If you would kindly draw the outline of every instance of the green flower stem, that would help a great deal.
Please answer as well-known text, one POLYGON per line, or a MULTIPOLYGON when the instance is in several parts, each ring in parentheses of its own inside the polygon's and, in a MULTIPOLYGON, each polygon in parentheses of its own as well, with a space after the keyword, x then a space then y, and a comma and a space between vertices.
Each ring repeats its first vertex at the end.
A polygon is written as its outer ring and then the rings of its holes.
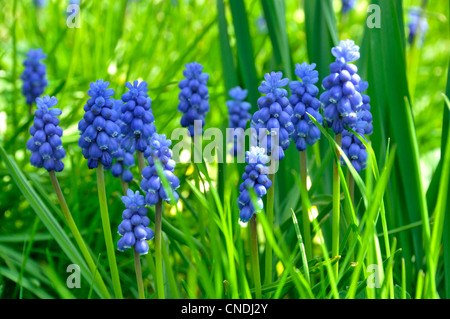
MULTIPOLYGON (((302 205, 303 209, 302 210, 303 234, 305 250, 307 260, 312 260, 312 246, 311 235, 309 215, 309 209, 306 209, 305 205, 302 205)), ((301 182, 307 194, 308 191, 307 188, 307 155, 306 150, 300 152, 300 178, 301 182)))
POLYGON ((137 151, 137 155, 138 163, 140 174, 142 174, 142 171, 145 167, 145 162, 143 153, 141 151, 137 151))
POLYGON ((127 192, 127 191, 129 188, 129 187, 128 183, 122 180, 122 178, 120 178, 121 185, 122 191, 124 194, 125 196, 127 192))
POLYGON ((95 277, 94 279, 97 283, 100 289, 105 296, 109 299, 111 297, 100 274, 98 273, 96 265, 93 260, 83 239, 77 227, 70 211, 66 202, 55 173, 55 171, 50 171, 49 173, 51 182, 56 194, 60 205, 68 225, 76 241, 78 246, 92 273, 95 277))
MULTIPOLYGON (((352 174, 348 170, 347 179, 347 183, 349 191, 350 197, 350 202, 353 207, 354 207, 354 193, 355 187, 354 189, 355 183, 354 178, 352 174)), ((354 239, 353 232, 354 231, 349 231, 348 241, 349 246, 350 248, 352 244, 354 239)), ((350 211, 346 216, 349 226, 352 222, 352 219, 350 215, 350 211)), ((349 260, 353 261, 355 260, 354 251, 354 249, 351 254, 351 259, 349 260)))
POLYGON ((164 292, 163 267, 162 269, 161 241, 161 237, 162 209, 162 204, 161 200, 156 204, 155 211, 155 248, 156 270, 156 275, 157 293, 159 299, 165 299, 164 292))
MULTIPOLYGON (((339 256, 339 242, 340 220, 340 179, 338 167, 338 163, 340 156, 339 151, 336 149, 337 158, 333 166, 333 189, 332 220, 332 257, 339 256)), ((339 268, 339 262, 337 261, 333 266, 335 278, 338 278, 339 268)), ((341 134, 337 134, 335 138, 336 143, 340 146, 342 137, 341 134)))
MULTIPOLYGON (((145 299, 144 286, 142 276, 142 272, 140 259, 140 255, 133 249, 134 255, 134 261, 136 276, 138 289, 139 299, 145 299)), ((126 195, 128 188, 129 190, 128 184, 121 179, 123 178, 120 178, 122 190, 125 195, 126 195)))
MULTIPOLYGON (((268 189, 267 200, 267 205, 266 214, 269 225, 273 225, 274 219, 274 201, 275 179, 275 173, 273 174, 269 174, 269 178, 272 182, 272 186, 268 189)), ((271 284, 272 280, 272 262, 273 248, 267 240, 265 246, 266 251, 265 256, 265 263, 264 284, 266 285, 271 284)), ((257 268, 259 269, 259 263, 257 268)))
POLYGON ((139 299, 145 299, 144 287, 143 283, 141 265, 139 252, 138 254, 133 248, 134 256, 134 260, 136 275, 137 283, 138 287, 139 299))
POLYGON ((258 252, 257 227, 256 229, 256 213, 250 220, 250 231, 251 241, 252 263, 252 269, 254 277, 255 295, 256 299, 261 299, 262 295, 260 272, 258 252))
POLYGON ((107 251, 108 258, 115 295, 116 299, 123 299, 122 292, 117 265, 111 231, 107 202, 105 186, 104 175, 104 171, 102 163, 99 163, 97 169, 97 183, 101 216, 103 229, 107 251))

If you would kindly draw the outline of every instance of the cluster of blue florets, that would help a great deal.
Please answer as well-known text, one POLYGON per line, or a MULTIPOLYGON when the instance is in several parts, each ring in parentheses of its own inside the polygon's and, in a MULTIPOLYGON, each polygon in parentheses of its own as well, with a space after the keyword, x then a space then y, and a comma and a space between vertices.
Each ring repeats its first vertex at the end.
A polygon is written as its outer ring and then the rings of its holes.
POLYGON ((41 48, 33 50, 31 48, 27 54, 27 58, 24 62, 25 69, 21 75, 23 82, 22 92, 26 98, 26 103, 30 105, 35 101, 37 97, 40 97, 43 93, 48 83, 45 77, 46 75, 46 65, 39 61, 47 57, 46 54, 43 53, 41 48))
POLYGON ((247 96, 248 91, 239 87, 234 87, 229 92, 230 97, 233 99, 226 102, 229 112, 229 127, 235 129, 236 131, 232 141, 233 143, 233 147, 231 151, 232 156, 236 156, 242 153, 243 145, 243 140, 244 136, 243 132, 248 122, 251 118, 249 111, 251 107, 250 103, 244 101, 247 96), (240 127, 242 131, 238 130, 240 127))
POLYGON ((179 101, 178 110, 183 113, 181 120, 181 125, 188 128, 191 136, 202 133, 205 122, 205 118, 206 114, 209 110, 209 96, 207 84, 209 77, 208 73, 202 73, 203 69, 203 66, 196 62, 185 64, 186 69, 182 72, 186 79, 181 80, 179 84, 181 91, 179 94, 179 101), (194 121, 201 121, 201 132, 199 127, 194 129, 194 121))
POLYGON ((116 161, 111 168, 111 172, 114 177, 120 177, 124 182, 128 183, 133 180, 133 174, 129 168, 134 166, 135 162, 133 154, 133 150, 129 151, 125 151, 124 149, 119 147, 118 151, 113 155, 116 161))
POLYGON ((323 109, 323 117, 326 122, 333 130, 337 134, 341 134, 346 126, 352 127, 356 123, 357 119, 356 113, 358 112, 362 104, 362 97, 356 88, 360 81, 356 65, 350 63, 359 59, 360 55, 358 46, 351 40, 340 41, 339 46, 332 48, 332 54, 336 57, 336 61, 330 64, 330 70, 331 74, 324 78, 322 84, 326 91, 320 95, 320 99, 323 109))
POLYGON ((264 148, 256 147, 252 146, 249 151, 246 152, 245 162, 249 165, 246 165, 244 173, 242 177, 244 181, 239 186, 240 195, 238 198, 238 204, 240 211, 240 218, 242 222, 248 222, 255 212, 262 210, 263 206, 262 196, 266 195, 267 191, 271 186, 272 184, 271 180, 267 176, 269 168, 266 165, 269 159, 264 148), (257 198, 255 207, 251 198, 251 190, 252 188, 257 198))
POLYGON ((123 104, 121 107, 121 114, 120 118, 123 125, 121 125, 121 132, 123 136, 121 143, 121 147, 129 152, 133 146, 138 151, 145 152, 149 146, 150 140, 152 136, 156 131, 156 128, 154 124, 154 117, 151 108, 151 100, 147 94, 147 83, 144 81, 140 82, 134 81, 132 85, 129 81, 124 85, 130 90, 123 94, 122 97, 123 104))
POLYGON ((54 170, 58 172, 62 171, 64 167, 62 160, 65 156, 65 151, 62 144, 61 138, 63 134, 63 130, 59 126, 59 119, 57 116, 61 115, 62 112, 59 108, 52 108, 57 105, 58 101, 55 97, 44 96, 43 98, 37 98, 36 101, 37 109, 35 112, 34 124, 30 129, 30 133, 32 136, 27 143, 27 149, 31 151, 32 153, 30 160, 30 164, 38 168, 44 167, 49 172, 54 170))
POLYGON ((90 169, 97 168, 99 161, 107 170, 111 167, 114 154, 118 151, 119 147, 117 139, 120 133, 120 129, 116 122, 118 118, 118 114, 113 107, 114 102, 111 97, 114 93, 113 89, 108 88, 109 83, 102 80, 97 80, 96 82, 92 82, 88 91, 90 97, 84 107, 85 113, 83 118, 79 123, 78 127, 81 135, 78 144, 81 147, 83 156, 88 160, 88 166, 90 169))
POLYGON ((142 170, 142 174, 141 189, 146 192, 145 200, 146 204, 152 206, 162 200, 170 203, 170 196, 166 191, 158 174, 155 162, 159 161, 162 166, 164 176, 169 182, 174 199, 178 202, 179 196, 175 190, 179 187, 180 183, 178 177, 173 173, 175 168, 176 163, 172 158, 172 150, 169 148, 171 144, 171 140, 167 139, 165 135, 155 133, 151 140, 151 151, 147 161, 149 165, 142 170))
POLYGON ((293 114, 293 110, 287 97, 287 90, 283 88, 290 82, 287 78, 282 79, 282 72, 272 72, 264 75, 265 79, 258 88, 259 92, 266 95, 259 98, 257 102, 259 110, 254 113, 252 120, 252 126, 255 130, 259 138, 259 146, 266 146, 268 154, 272 156, 275 160, 280 160, 284 158, 284 152, 289 146, 289 137, 295 130, 291 118, 293 114), (260 136, 260 128, 267 132, 260 136), (271 144, 275 141, 275 145, 271 144))
MULTIPOLYGON (((122 141, 124 137, 121 133, 117 139, 119 147, 117 152, 113 154, 115 161, 111 168, 111 172, 114 177, 120 177, 123 181, 128 183, 133 180, 133 175, 130 169, 128 169, 135 165, 134 156, 135 149, 133 144, 128 151, 121 147, 122 141)), ((113 100, 113 109, 117 112, 118 116, 116 123, 119 126, 120 130, 126 125, 120 118, 122 113, 122 107, 123 103, 122 100, 113 100)))
POLYGON ((419 35, 419 44, 422 45, 425 39, 425 36, 428 31, 429 26, 425 15, 420 7, 410 7, 408 15, 408 27, 409 31, 408 36, 408 41, 410 45, 413 44, 415 38, 419 35))
MULTIPOLYGON (((362 94, 368 87, 368 83, 361 80, 356 89, 361 93, 362 99, 362 105, 357 114, 357 121, 351 128, 357 135, 354 134, 350 131, 344 129, 342 136, 342 148, 345 154, 351 162, 353 166, 358 173, 362 170, 366 168, 367 156, 367 150, 360 138, 365 139, 365 135, 371 135, 373 131, 372 117, 370 103, 370 98, 368 95, 362 94)), ((341 164, 346 165, 345 161, 341 158, 341 164)))
POLYGON ((353 9, 356 5, 356 0, 342 0, 342 13, 347 13, 353 9))
POLYGON ((292 122, 294 126, 295 130, 291 136, 295 143, 298 150, 302 151, 306 150, 307 145, 314 145, 320 137, 321 133, 318 127, 316 126, 307 113, 314 117, 321 125, 324 122, 322 116, 319 112, 320 102, 316 97, 320 90, 315 85, 318 81, 319 72, 315 70, 315 64, 308 65, 305 61, 302 65, 298 64, 296 66, 295 73, 302 81, 291 81, 289 85, 292 92, 289 101, 293 109, 292 122))
POLYGON ((122 200, 126 208, 123 212, 122 216, 123 220, 118 228, 118 233, 122 236, 119 240, 117 244, 119 251, 124 251, 134 246, 135 251, 140 254, 147 254, 149 249, 147 241, 153 239, 154 235, 152 230, 148 227, 151 222, 147 216, 147 209, 145 206, 144 196, 139 194, 139 191, 134 192, 130 189, 127 190, 127 195, 122 197, 122 200))

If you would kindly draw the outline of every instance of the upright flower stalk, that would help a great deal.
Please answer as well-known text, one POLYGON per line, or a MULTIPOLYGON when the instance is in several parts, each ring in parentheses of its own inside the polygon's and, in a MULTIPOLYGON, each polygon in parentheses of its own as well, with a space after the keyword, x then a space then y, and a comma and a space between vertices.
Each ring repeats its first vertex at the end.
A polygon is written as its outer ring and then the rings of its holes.
POLYGON ((89 99, 84 107, 85 113, 83 118, 79 123, 80 137, 78 145, 82 148, 82 154, 88 161, 88 165, 89 169, 97 168, 97 181, 100 209, 102 223, 111 275, 116 298, 122 299, 122 293, 112 237, 107 202, 104 175, 104 169, 111 169, 113 156, 118 150, 119 146, 117 140, 120 130, 116 122, 118 118, 118 114, 113 107, 113 101, 111 97, 114 93, 114 89, 108 89, 109 82, 104 82, 102 79, 95 82, 91 83, 88 91, 89 99))
POLYGON ((122 111, 122 107, 123 103, 122 100, 114 100, 113 109, 117 112, 118 116, 116 123, 120 129, 120 133, 118 137, 118 141, 119 147, 117 152, 113 154, 115 161, 111 168, 111 172, 114 177, 120 178, 122 190, 125 195, 128 189, 128 185, 133 179, 133 174, 129 168, 135 165, 134 157, 135 149, 133 144, 128 150, 124 149, 121 144, 125 136, 122 134, 121 129, 126 125, 121 119, 122 111))
MULTIPOLYGON (((292 118, 292 122, 295 129, 291 136, 297 148, 300 152, 300 179, 306 191, 307 189, 307 155, 306 150, 308 145, 312 146, 318 141, 321 135, 320 131, 310 118, 312 115, 321 125, 323 121, 322 115, 319 112, 320 102, 316 97, 320 91, 315 84, 319 79, 318 71, 315 70, 315 64, 308 65, 306 62, 301 64, 296 65, 295 73, 301 81, 294 81, 290 82, 289 86, 292 92, 289 100, 294 112, 292 118)), ((312 257, 312 247, 310 225, 309 212, 304 208, 302 217, 303 225, 303 232, 306 255, 309 261, 312 257)))
POLYGON ((209 111, 209 94, 207 84, 209 77, 208 73, 203 73, 203 66, 196 62, 185 64, 186 69, 182 71, 185 78, 179 82, 179 88, 180 88, 178 109, 183 115, 181 119, 181 126, 187 128, 191 136, 202 133, 205 122, 206 113, 209 111), (198 132, 194 129, 195 121, 201 121, 202 132, 198 132))
POLYGON ((170 148, 171 142, 164 134, 160 135, 156 133, 152 137, 150 144, 151 150, 148 159, 149 166, 145 167, 142 171, 141 189, 146 192, 145 199, 145 203, 150 206, 155 206, 155 248, 157 292, 159 299, 164 299, 164 283, 162 267, 163 264, 161 252, 161 245, 162 235, 161 231, 162 213, 162 201, 170 202, 172 196, 177 202, 180 195, 174 190, 178 188, 180 183, 178 177, 173 173, 175 168, 176 163, 172 158, 172 152, 170 148), (157 162, 161 165, 163 170, 162 173, 170 185, 170 189, 165 189, 161 180, 162 176, 158 174, 157 162), (172 193, 170 197, 169 191, 172 193))
POLYGON ((230 90, 229 94, 232 99, 227 101, 226 104, 228 108, 229 114, 229 127, 236 130, 236 135, 230 135, 231 140, 227 141, 233 143, 233 145, 230 151, 230 155, 237 156, 242 154, 243 149, 243 145, 242 145, 244 137, 243 134, 247 123, 251 118, 249 111, 251 107, 250 103, 245 101, 248 91, 239 87, 235 87, 230 90), (242 128, 242 131, 238 130, 242 128))
POLYGON ((30 49, 27 54, 27 58, 24 62, 25 69, 21 75, 21 78, 23 82, 22 92, 26 98, 26 102, 29 106, 29 112, 31 115, 31 108, 32 104, 36 99, 42 95, 44 91, 48 84, 46 77, 46 65, 40 61, 48 56, 42 52, 42 48, 36 49, 30 49))
MULTIPOLYGON (((287 97, 287 90, 283 88, 289 83, 289 79, 283 78, 282 72, 272 72, 266 74, 261 84, 258 88, 259 92, 266 95, 259 98, 257 102, 259 110, 254 113, 252 120, 252 126, 256 131, 256 135, 260 146, 267 148, 267 153, 276 163, 284 158, 284 152, 290 145, 289 136, 294 132, 294 128, 291 118, 293 114, 293 110, 287 97)), ((265 278, 265 283, 268 284, 272 281, 272 248, 270 244, 266 243, 265 278)), ((267 219, 269 224, 273 224, 274 216, 274 187, 268 192, 267 203, 267 219)), ((275 181, 275 172, 268 177, 273 185, 275 181)))
POLYGON ((245 168, 245 171, 242 177, 243 181, 239 187, 240 195, 238 198, 238 206, 240 210, 240 220, 243 222, 250 222, 252 262, 253 268, 255 286, 256 298, 261 298, 261 283, 259 267, 258 249, 258 245, 256 227, 256 213, 262 210, 264 205, 263 204, 262 197, 267 194, 267 190, 272 186, 272 182, 267 176, 268 168, 265 164, 270 160, 266 153, 265 149, 252 146, 250 150, 246 152, 245 160, 247 164, 245 168))
POLYGON ((119 251, 124 251, 133 247, 136 274, 138 286, 139 298, 145 299, 140 259, 140 255, 144 255, 148 253, 149 247, 147 241, 152 240, 154 236, 153 232, 149 227, 150 221, 147 215, 147 209, 145 206, 144 196, 139 194, 139 191, 134 192, 128 188, 126 195, 121 198, 126 208, 123 212, 122 216, 123 220, 118 229, 118 233, 122 236, 118 241, 117 246, 119 251))
POLYGON ((35 112, 34 124, 30 129, 31 138, 27 141, 27 149, 33 152, 30 159, 31 165, 40 168, 45 168, 49 173, 50 179, 68 226, 75 239, 80 250, 90 269, 99 288, 106 297, 110 299, 110 295, 101 277, 97 272, 95 263, 76 225, 62 192, 55 172, 60 172, 64 169, 64 165, 62 161, 65 157, 65 152, 61 140, 64 131, 59 127, 59 119, 57 116, 61 115, 62 111, 55 107, 59 101, 54 97, 45 96, 42 98, 36 98, 37 109, 35 112))
POLYGON ((150 151, 149 146, 152 135, 157 132, 154 123, 154 117, 152 113, 151 106, 152 99, 147 96, 147 83, 144 81, 140 82, 134 80, 132 85, 129 81, 124 85, 130 90, 122 95, 123 104, 121 109, 122 111, 120 119, 125 124, 121 127, 121 131, 124 136, 120 146, 129 152, 133 146, 137 153, 138 162, 140 173, 145 166, 144 156, 150 151))
MULTIPOLYGON (((351 40, 340 41, 338 46, 334 47, 331 51, 336 60, 330 64, 330 74, 323 79, 322 85, 326 91, 320 95, 320 99, 323 109, 323 116, 328 126, 332 128, 335 134, 335 141, 341 147, 342 133, 347 125, 351 127, 357 123, 357 115, 362 105, 362 95, 358 92, 357 87, 361 80, 357 73, 357 66, 351 63, 359 59, 360 55, 358 46, 351 40)), ((335 161, 333 169, 333 203, 332 226, 332 256, 339 256, 340 196, 340 180, 338 167, 340 156, 340 152, 336 149, 337 162, 335 161)), ((339 267, 338 261, 334 266, 335 275, 337 278, 339 267)))

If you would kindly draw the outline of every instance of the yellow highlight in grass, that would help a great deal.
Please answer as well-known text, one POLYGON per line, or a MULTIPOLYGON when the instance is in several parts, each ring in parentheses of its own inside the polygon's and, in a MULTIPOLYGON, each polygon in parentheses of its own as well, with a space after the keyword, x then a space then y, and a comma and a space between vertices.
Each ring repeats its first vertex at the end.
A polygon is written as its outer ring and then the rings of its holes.
POLYGON ((278 261, 276 265, 276 271, 278 276, 281 276, 284 271, 284 267, 281 261, 278 261))
POLYGON ((318 211, 317 206, 312 206, 310 210, 309 211, 309 218, 311 222, 318 217, 318 211))

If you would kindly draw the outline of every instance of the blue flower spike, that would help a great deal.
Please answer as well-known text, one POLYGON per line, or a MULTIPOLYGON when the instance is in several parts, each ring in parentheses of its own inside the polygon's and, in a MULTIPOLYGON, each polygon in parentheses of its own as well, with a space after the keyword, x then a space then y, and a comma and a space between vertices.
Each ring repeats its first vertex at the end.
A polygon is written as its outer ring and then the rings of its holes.
MULTIPOLYGON (((360 139, 361 138, 365 139, 365 135, 371 135, 373 131, 372 117, 370 103, 370 97, 363 93, 368 87, 368 83, 361 80, 356 89, 362 94, 363 105, 357 114, 357 122, 351 128, 356 132, 357 136, 350 131, 344 129, 342 136, 342 148, 345 154, 351 162, 352 165, 359 174, 362 170, 366 168, 367 160, 367 149, 360 139)), ((345 166, 346 165, 345 161, 341 157, 341 165, 345 166)))
POLYGON ((158 174, 155 162, 159 161, 163 169, 163 173, 170 185, 173 197, 177 203, 179 196, 175 190, 180 186, 179 178, 174 173, 176 163, 172 158, 172 152, 170 148, 171 140, 166 138, 164 134, 159 134, 155 133, 152 137, 150 146, 151 146, 150 156, 148 158, 148 164, 142 171, 141 189, 146 192, 145 203, 150 206, 154 206, 160 201, 165 200, 168 204, 170 201, 170 195, 166 193, 161 180, 158 174))
POLYGON ((179 82, 179 88, 180 88, 178 109, 183 115, 181 119, 181 125, 187 128, 191 136, 202 133, 205 122, 206 113, 209 111, 209 96, 207 84, 209 77, 208 73, 202 73, 203 69, 202 65, 196 62, 185 64, 186 69, 182 72, 185 78, 179 82), (201 131, 194 129, 194 121, 201 121, 201 131))
POLYGON ((342 0, 342 13, 345 14, 349 12, 355 8, 357 0, 342 0))
MULTIPOLYGON (((229 127, 235 129, 243 128, 241 129, 245 130, 247 123, 251 118, 249 111, 251 107, 250 103, 245 101, 248 91, 239 87, 232 88, 229 92, 229 96, 233 99, 226 102, 229 112, 229 127)), ((233 156, 237 156, 237 155, 242 153, 243 148, 242 141, 243 135, 240 130, 236 130, 236 134, 231 142, 233 142, 233 148, 229 151, 233 156)))
POLYGON ((339 45, 331 50, 333 55, 337 60, 330 64, 330 74, 322 80, 322 85, 325 90, 321 95, 320 99, 323 110, 323 117, 328 126, 332 128, 335 134, 341 134, 346 126, 352 127, 357 121, 356 113, 359 112, 362 106, 362 97, 357 87, 361 80, 357 72, 357 66, 350 63, 356 61, 360 58, 359 47, 351 40, 340 41, 339 45))
POLYGON ((139 191, 134 192, 128 188, 126 196, 121 197, 125 207, 122 216, 123 220, 118 228, 118 232, 122 237, 118 240, 117 245, 119 251, 124 251, 133 247, 138 254, 144 255, 148 253, 149 247, 147 241, 153 239, 154 235, 152 229, 149 228, 150 221, 147 215, 147 209, 145 206, 144 196, 139 194, 139 191))
POLYGON ((59 119, 57 116, 61 115, 62 111, 55 107, 59 101, 54 97, 49 97, 48 95, 41 98, 36 98, 37 109, 35 112, 34 124, 30 127, 30 133, 32 136, 27 143, 27 149, 30 150, 32 154, 30 160, 31 165, 38 168, 44 167, 47 171, 54 171, 59 172, 64 169, 64 165, 61 160, 65 158, 65 151, 62 144, 61 138, 63 134, 63 130, 59 126, 59 119))
POLYGON ((39 97, 42 95, 48 83, 46 79, 46 65, 40 61, 48 56, 42 52, 42 48, 37 49, 30 49, 27 54, 27 58, 24 62, 25 69, 21 75, 21 78, 23 82, 22 92, 26 98, 26 103, 30 105, 39 97))
MULTIPOLYGON (((117 152, 113 154, 114 159, 114 163, 111 168, 111 172, 114 177, 121 178, 124 182, 128 183, 133 180, 133 174, 129 168, 135 165, 134 154, 135 150, 134 148, 134 144, 130 146, 130 150, 126 150, 120 146, 124 137, 121 133, 117 139, 119 147, 117 152)), ((127 124, 122 122, 120 118, 122 113, 122 107, 123 103, 122 100, 114 100, 113 109, 117 112, 118 116, 116 123, 120 129, 127 124)))
POLYGON ((323 124, 323 120, 322 116, 319 112, 320 102, 316 97, 318 94, 319 90, 315 84, 319 79, 319 73, 315 69, 315 65, 314 63, 310 65, 305 62, 304 63, 296 65, 295 73, 301 81, 291 81, 289 85, 292 92, 289 101, 293 109, 292 123, 295 129, 291 137, 296 144, 296 148, 300 151, 305 151, 308 145, 313 145, 320 139, 321 133, 318 127, 316 126, 307 113, 314 117, 320 124, 323 124))
POLYGON ((260 97, 257 102, 259 110, 253 114, 252 123, 252 127, 256 130, 256 134, 259 136, 261 128, 267 130, 267 134, 259 137, 259 145, 266 147, 268 155, 270 155, 276 160, 282 160, 284 157, 284 152, 289 146, 289 137, 295 130, 291 120, 293 114, 293 110, 287 97, 287 90, 283 88, 289 83, 289 79, 283 78, 282 72, 271 72, 264 75, 265 80, 261 84, 258 89, 260 93, 265 94, 265 96, 260 97), (272 145, 272 137, 278 146, 272 145))
POLYGON ((408 14, 408 27, 409 31, 408 36, 408 44, 412 45, 416 36, 419 36, 419 46, 423 46, 426 34, 428 31, 429 27, 427 19, 425 15, 420 7, 410 7, 408 14))
POLYGON ((240 210, 240 218, 242 222, 248 222, 256 212, 262 211, 263 205, 262 197, 267 194, 267 190, 271 187, 272 183, 268 176, 267 176, 269 168, 266 164, 269 160, 269 159, 264 148, 252 146, 249 151, 246 152, 245 160, 247 164, 245 168, 245 171, 242 177, 243 181, 239 187, 240 195, 238 198, 238 206, 240 210), (256 208, 253 204, 251 197, 251 190, 252 188, 256 196, 256 208))
POLYGON ((90 97, 84 107, 85 113, 78 126, 80 133, 78 144, 82 151, 83 156, 88 160, 88 166, 90 170, 98 167, 99 161, 107 170, 111 167, 114 154, 118 151, 119 147, 117 140, 120 133, 120 129, 116 122, 118 118, 118 114, 113 107, 114 103, 111 97, 114 93, 114 89, 108 88, 109 83, 102 80, 98 80, 90 84, 90 88, 87 93, 90 97))
POLYGON ((122 95, 123 104, 121 108, 121 114, 120 118, 123 124, 121 128, 122 135, 124 136, 121 142, 121 147, 130 152, 132 145, 137 151, 146 152, 149 146, 152 135, 156 132, 156 128, 154 124, 154 117, 152 113, 151 106, 152 101, 147 94, 147 84, 145 81, 139 82, 134 80, 133 83, 128 82, 124 85, 130 90, 122 95))

